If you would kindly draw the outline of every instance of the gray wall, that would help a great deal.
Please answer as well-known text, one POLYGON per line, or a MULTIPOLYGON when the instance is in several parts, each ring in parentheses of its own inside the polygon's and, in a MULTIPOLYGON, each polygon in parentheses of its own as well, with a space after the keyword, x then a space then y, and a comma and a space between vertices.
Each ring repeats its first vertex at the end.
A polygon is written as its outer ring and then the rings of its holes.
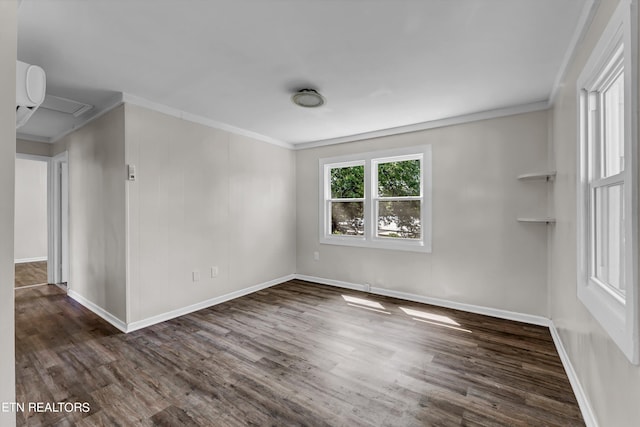
POLYGON ((402 292, 535 315, 547 316, 546 261, 546 225, 517 223, 516 216, 546 215, 547 197, 546 184, 517 181, 517 175, 544 170, 547 162, 547 111, 542 111, 406 134, 306 150, 297 151, 297 273, 306 275, 378 287, 402 292), (318 162, 320 158, 415 145, 431 143, 433 160, 433 250, 431 254, 382 250, 319 244, 319 185, 318 162), (320 252, 320 261, 313 260, 313 251, 320 252))
MULTIPOLYGON (((15 402, 14 307, 14 244, 14 193, 15 141, 15 88, 17 28, 16 11, 16 1, 0 1, 0 243, 0 349, 0 402, 15 402)), ((15 413, 0 413, 0 426, 15 426, 15 413)))
POLYGON ((70 264, 69 289, 122 321, 126 321, 125 276, 125 196, 126 171, 124 160, 125 147, 124 134, 124 107, 120 106, 75 132, 70 134, 55 144, 53 154, 68 150, 69 156, 69 252, 70 264))
POLYGON ((295 273, 295 156, 292 151, 132 105, 126 103, 126 164, 135 164, 138 176, 136 182, 128 182, 129 242, 129 280, 130 322, 139 321, 295 273), (218 266, 219 276, 212 279, 210 272, 212 266, 218 266), (194 270, 200 271, 200 281, 194 282, 191 275, 194 270))
POLYGON ((576 91, 577 78, 618 3, 614 0, 602 0, 592 23, 569 68, 553 110, 553 155, 558 174, 554 187, 554 205, 558 224, 550 230, 550 313, 564 345, 601 426, 637 426, 640 419, 640 367, 632 365, 577 298, 576 223, 577 96, 576 91))

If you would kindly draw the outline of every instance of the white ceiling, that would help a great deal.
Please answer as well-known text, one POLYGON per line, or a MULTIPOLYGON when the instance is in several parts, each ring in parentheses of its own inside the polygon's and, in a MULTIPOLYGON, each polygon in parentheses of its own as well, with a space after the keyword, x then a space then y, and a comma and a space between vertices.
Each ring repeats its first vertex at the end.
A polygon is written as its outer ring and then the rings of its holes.
POLYGON ((20 132, 22 137, 51 140, 109 106, 123 93, 275 140, 293 144, 320 141, 548 100, 577 37, 590 0, 258 0, 48 0, 22 0, 18 15, 18 59, 45 68, 49 93, 96 106, 78 119, 41 109, 20 132), (294 105, 289 98, 296 89, 314 87, 326 97, 327 103, 318 109, 305 109, 294 105))

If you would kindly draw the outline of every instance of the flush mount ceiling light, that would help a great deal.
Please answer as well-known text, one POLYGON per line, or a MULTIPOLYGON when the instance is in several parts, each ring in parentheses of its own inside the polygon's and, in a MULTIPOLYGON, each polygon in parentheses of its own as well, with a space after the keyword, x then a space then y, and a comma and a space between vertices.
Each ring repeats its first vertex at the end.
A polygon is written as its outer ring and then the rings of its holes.
POLYGON ((293 103, 299 106, 307 108, 313 108, 322 106, 325 102, 325 98, 314 89, 301 89, 294 94, 291 99, 293 103))

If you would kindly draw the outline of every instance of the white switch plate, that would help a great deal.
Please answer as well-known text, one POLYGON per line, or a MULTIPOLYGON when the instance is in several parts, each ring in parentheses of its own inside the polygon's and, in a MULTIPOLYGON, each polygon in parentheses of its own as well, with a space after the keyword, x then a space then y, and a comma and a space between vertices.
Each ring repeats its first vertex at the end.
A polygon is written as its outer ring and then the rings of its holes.
POLYGON ((218 267, 216 266, 212 266, 211 269, 211 278, 214 278, 218 276, 218 267))
POLYGON ((192 280, 195 282, 200 281, 200 272, 196 270, 192 272, 192 280))
POLYGON ((313 254, 314 259, 315 261, 319 261, 320 257, 320 255, 318 251, 315 251, 313 254))

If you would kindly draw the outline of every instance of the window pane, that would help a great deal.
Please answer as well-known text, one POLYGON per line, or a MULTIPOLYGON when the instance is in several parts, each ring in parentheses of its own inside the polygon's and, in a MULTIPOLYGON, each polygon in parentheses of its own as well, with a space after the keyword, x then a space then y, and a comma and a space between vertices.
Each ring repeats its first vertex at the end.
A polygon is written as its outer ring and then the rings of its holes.
POLYGON ((364 202, 331 202, 331 233, 334 235, 364 235, 364 202))
POLYGON ((379 237, 413 239, 421 239, 421 202, 417 200, 409 201, 378 201, 378 225, 377 234, 379 237))
POLYGON ((594 227, 594 243, 595 257, 594 275, 598 280, 623 294, 625 290, 624 281, 624 227, 623 184, 596 188, 594 192, 594 227))
POLYGON ((364 198, 364 165, 357 166, 333 168, 330 170, 331 192, 331 198, 364 198))
POLYGON ((624 170, 624 73, 621 73, 608 88, 602 93, 603 103, 603 138, 601 150, 602 150, 602 177, 606 177, 618 174, 624 170))
POLYGON ((420 181, 421 177, 420 168, 420 160, 417 159, 413 160, 383 163, 378 164, 378 196, 383 197, 420 196, 420 181))

